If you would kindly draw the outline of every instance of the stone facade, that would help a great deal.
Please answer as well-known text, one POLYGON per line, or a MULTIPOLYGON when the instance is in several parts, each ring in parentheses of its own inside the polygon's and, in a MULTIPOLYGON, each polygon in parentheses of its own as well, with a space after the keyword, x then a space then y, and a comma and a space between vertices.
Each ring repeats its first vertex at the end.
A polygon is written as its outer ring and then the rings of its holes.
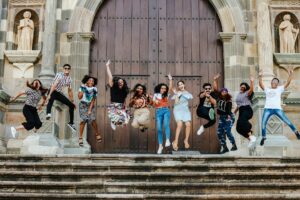
MULTIPOLYGON (((284 109, 292 121, 300 128, 299 114, 300 106, 300 72, 298 63, 277 62, 273 57, 277 52, 276 17, 284 12, 292 13, 300 21, 300 4, 298 0, 229 0, 210 0, 220 19, 223 31, 218 34, 223 42, 224 52, 224 67, 225 85, 235 96, 238 92, 240 82, 249 80, 250 75, 257 77, 259 69, 263 70, 265 75, 263 79, 267 87, 271 78, 275 76, 284 81, 287 77, 287 68, 291 67, 295 68, 294 78, 285 96, 284 103, 284 109)), ((89 64, 90 42, 94 37, 91 29, 94 17, 104 0, 28 0, 24 1, 2 0, 0 6, 1 25, 0 30, 0 75, 5 92, 14 96, 19 88, 24 88, 25 79, 21 78, 12 82, 12 65, 4 55, 4 50, 14 50, 13 33, 14 13, 18 10, 35 8, 40 24, 36 47, 36 51, 44 47, 41 57, 34 65, 34 71, 31 78, 41 77, 50 80, 64 63, 70 63, 72 67, 72 79, 75 80, 73 87, 76 92, 83 74, 89 74, 89 64), (57 10, 51 10, 53 17, 57 19, 51 23, 41 23, 51 15, 45 13, 49 5, 55 6, 57 10)), ((255 85, 256 96, 254 108, 255 114, 253 121, 257 135, 260 135, 260 123, 264 101, 264 97, 260 90, 256 80, 255 85)), ((283 135, 292 140, 296 139, 291 131, 274 117, 268 131, 274 134, 283 135)), ((12 124, 17 122, 9 120, 12 113, 7 112, 6 124, 12 124)), ((300 38, 298 38, 296 53, 300 53, 300 38)), ((285 55, 281 55, 283 60, 291 60, 285 55)), ((238 137, 241 143, 245 142, 243 138, 238 137)), ((78 124, 78 115, 74 119, 78 124)))

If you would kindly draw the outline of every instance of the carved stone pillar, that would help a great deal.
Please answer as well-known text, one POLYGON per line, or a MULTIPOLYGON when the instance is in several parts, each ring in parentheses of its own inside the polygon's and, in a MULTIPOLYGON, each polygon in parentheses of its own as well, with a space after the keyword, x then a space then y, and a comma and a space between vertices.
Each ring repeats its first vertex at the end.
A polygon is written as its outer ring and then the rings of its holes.
POLYGON ((259 0, 261 1, 256 1, 257 15, 257 33, 258 55, 258 59, 259 69, 263 71, 263 80, 266 84, 270 84, 270 82, 269 82, 273 77, 274 76, 273 71, 273 56, 272 37, 271 30, 270 17, 268 5, 269 0, 259 0))
POLYGON ((43 34, 43 47, 42 56, 43 54, 41 71, 39 75, 39 76, 43 81, 46 86, 50 86, 52 79, 55 75, 54 70, 55 66, 56 38, 56 14, 57 0, 47 0, 46 2, 45 17, 45 24, 47 24, 47 26, 45 26, 45 30, 43 34))

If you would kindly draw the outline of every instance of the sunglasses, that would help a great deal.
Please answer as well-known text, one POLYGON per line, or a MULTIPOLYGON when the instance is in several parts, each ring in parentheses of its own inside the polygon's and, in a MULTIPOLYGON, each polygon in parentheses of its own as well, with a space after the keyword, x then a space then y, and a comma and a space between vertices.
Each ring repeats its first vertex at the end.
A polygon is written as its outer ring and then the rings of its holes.
POLYGON ((64 70, 70 70, 70 68, 66 67, 68 68, 64 68, 64 70))
POLYGON ((211 90, 211 88, 203 88, 206 90, 211 90))

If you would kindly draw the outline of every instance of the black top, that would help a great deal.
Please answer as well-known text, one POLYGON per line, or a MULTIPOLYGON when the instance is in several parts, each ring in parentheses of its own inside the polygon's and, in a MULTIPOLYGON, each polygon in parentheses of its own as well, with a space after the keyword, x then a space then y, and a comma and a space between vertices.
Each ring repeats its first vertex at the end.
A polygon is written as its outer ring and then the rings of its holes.
MULTIPOLYGON (((204 91, 199 94, 200 103, 199 101, 199 106, 202 106, 210 108, 214 108, 214 106, 215 105, 211 104, 210 100, 206 97, 200 98, 200 95, 204 93, 204 91)), ((210 95, 212 98, 217 99, 217 93, 213 91, 213 92, 210 93, 210 95)))
POLYGON ((110 88, 111 102, 114 103, 125 103, 126 98, 128 94, 125 88, 120 89, 117 84, 116 86, 115 84, 110 88))
POLYGON ((231 100, 227 100, 221 99, 219 98, 217 101, 217 114, 222 115, 230 115, 231 113, 232 106, 232 102, 231 100))

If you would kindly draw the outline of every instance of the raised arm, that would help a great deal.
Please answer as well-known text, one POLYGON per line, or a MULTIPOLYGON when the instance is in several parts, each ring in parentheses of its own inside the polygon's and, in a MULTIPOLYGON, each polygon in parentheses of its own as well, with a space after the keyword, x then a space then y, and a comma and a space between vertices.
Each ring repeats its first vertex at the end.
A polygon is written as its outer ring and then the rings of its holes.
POLYGON ((248 92, 248 96, 251 96, 253 92, 254 88, 254 77, 251 76, 250 79, 250 88, 248 92))
POLYGON ((219 79, 221 75, 218 73, 218 74, 214 76, 214 78, 213 87, 214 91, 218 91, 218 79, 219 79))
POLYGON ((25 91, 20 91, 15 97, 11 97, 10 102, 11 103, 15 101, 16 99, 25 94, 25 91))
POLYGON ((265 88, 265 87, 262 80, 262 76, 263 74, 261 69, 259 72, 259 77, 258 75, 259 81, 259 85, 262 90, 266 89, 265 88))
POLYGON ((288 75, 289 75, 287 80, 284 86, 285 89, 289 86, 292 79, 293 70, 291 69, 289 70, 288 71, 288 75))
POLYGON ((111 61, 109 59, 106 64, 106 68, 108 79, 108 83, 110 87, 113 87, 113 78, 110 68, 111 61))
POLYGON ((170 73, 168 74, 169 84, 169 92, 173 92, 174 94, 173 87, 173 79, 170 73))

